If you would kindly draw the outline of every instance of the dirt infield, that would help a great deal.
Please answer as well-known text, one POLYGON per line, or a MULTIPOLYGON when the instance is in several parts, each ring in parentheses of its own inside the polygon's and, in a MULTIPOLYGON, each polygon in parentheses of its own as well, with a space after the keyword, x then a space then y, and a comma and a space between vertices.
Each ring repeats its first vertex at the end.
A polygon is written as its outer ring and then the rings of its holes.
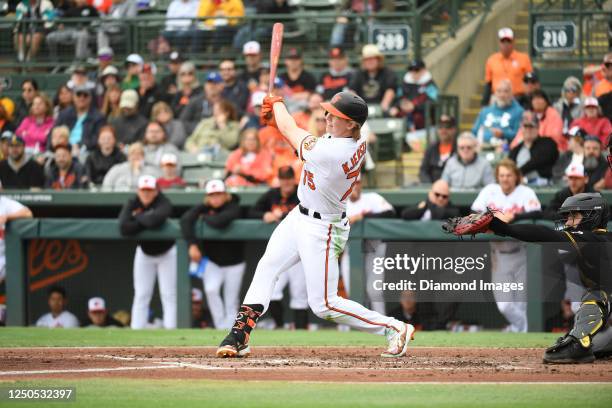
POLYGON ((384 359, 379 356, 380 349, 369 347, 315 347, 303 348, 255 347, 250 358, 242 359, 218 359, 214 357, 214 348, 209 347, 119 348, 9 348, 0 350, 0 381, 42 378, 85 378, 104 377, 184 379, 198 378, 224 380, 269 380, 337 382, 585 382, 612 382, 612 360, 599 361, 586 365, 545 365, 541 363, 542 349, 440 348, 418 347, 410 350, 410 355, 401 359, 384 359))

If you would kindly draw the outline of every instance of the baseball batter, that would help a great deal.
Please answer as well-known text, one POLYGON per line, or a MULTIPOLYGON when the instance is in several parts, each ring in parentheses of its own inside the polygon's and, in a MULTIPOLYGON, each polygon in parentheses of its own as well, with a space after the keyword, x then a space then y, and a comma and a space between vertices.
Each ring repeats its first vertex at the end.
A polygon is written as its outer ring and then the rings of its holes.
POLYGON ((346 244, 350 228, 346 213, 346 201, 358 179, 366 151, 366 140, 360 136, 360 129, 367 118, 368 108, 362 98, 349 92, 340 92, 333 97, 330 103, 322 103, 321 107, 326 110, 327 134, 319 139, 298 127, 284 105, 282 97, 269 96, 264 99, 261 114, 263 123, 276 127, 296 150, 304 165, 298 189, 300 202, 276 228, 269 241, 265 252, 257 267, 251 284, 239 311, 234 325, 217 350, 217 357, 242 357, 250 354, 249 337, 259 317, 267 310, 275 283, 279 275, 299 262, 303 265, 308 295, 308 304, 315 314, 321 318, 343 324, 372 333, 386 336, 389 345, 382 357, 400 357, 405 355, 414 331, 413 326, 370 310, 355 302, 338 296, 337 291, 339 274, 338 259, 346 244))

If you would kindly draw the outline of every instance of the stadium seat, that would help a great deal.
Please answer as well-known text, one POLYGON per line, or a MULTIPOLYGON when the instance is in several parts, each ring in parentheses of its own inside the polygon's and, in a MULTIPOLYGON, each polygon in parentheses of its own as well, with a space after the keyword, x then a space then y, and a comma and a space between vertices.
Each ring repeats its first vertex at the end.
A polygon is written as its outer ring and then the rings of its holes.
POLYGON ((209 180, 217 178, 222 178, 224 173, 223 169, 207 167, 193 167, 191 168, 184 168, 182 177, 189 186, 202 186, 209 180))
POLYGON ((379 118, 381 119, 371 119, 367 121, 371 131, 375 133, 377 137, 377 141, 372 147, 374 161, 377 163, 385 161, 393 161, 395 169, 396 185, 401 186, 403 183, 403 174, 401 153, 402 151, 402 145, 406 132, 406 121, 402 119, 379 118))

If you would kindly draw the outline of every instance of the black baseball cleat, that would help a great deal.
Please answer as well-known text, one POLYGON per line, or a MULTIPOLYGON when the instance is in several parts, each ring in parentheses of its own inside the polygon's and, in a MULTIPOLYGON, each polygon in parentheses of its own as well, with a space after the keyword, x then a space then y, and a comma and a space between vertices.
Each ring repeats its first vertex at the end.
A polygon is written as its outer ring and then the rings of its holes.
POLYGON ((567 333, 564 337, 560 337, 555 344, 547 349, 544 356, 543 361, 546 364, 570 364, 591 363, 595 361, 595 357, 591 346, 587 347, 583 347, 577 339, 567 333))
POLYGON ((250 348, 248 344, 243 344, 238 341, 233 333, 230 332, 221 343, 216 352, 216 356, 220 358, 230 358, 247 357, 250 353, 250 348))

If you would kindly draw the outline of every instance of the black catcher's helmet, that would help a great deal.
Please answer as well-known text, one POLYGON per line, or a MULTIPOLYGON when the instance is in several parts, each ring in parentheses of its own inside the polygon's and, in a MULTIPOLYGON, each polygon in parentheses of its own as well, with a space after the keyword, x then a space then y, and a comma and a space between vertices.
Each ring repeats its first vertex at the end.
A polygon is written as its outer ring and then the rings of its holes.
POLYGON ((558 221, 560 229, 568 229, 565 225, 566 221, 572 214, 577 212, 581 213, 583 218, 578 226, 573 227, 573 229, 583 230, 606 229, 609 218, 609 209, 608 204, 604 197, 599 193, 580 193, 566 199, 558 211, 562 218, 558 221))

